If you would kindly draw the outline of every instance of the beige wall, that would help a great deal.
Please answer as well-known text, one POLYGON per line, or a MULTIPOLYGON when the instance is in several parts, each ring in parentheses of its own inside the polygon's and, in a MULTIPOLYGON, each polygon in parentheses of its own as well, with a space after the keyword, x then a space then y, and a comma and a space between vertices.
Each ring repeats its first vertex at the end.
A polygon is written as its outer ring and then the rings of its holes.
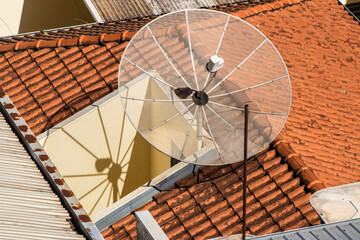
POLYGON ((71 26, 94 22, 93 18, 83 1, 83 0, 11 0, 0 0, 0 36, 4 36, 41 30, 71 26))
MULTIPOLYGON (((139 135, 126 116, 121 105, 119 94, 114 93, 100 101, 104 102, 94 104, 43 135, 39 136, 39 141, 84 207, 89 214, 93 215, 110 205, 166 170, 170 167, 170 158, 164 155, 151 146, 139 135)), ((141 82, 131 88, 137 93, 139 97, 143 97, 147 88, 148 80, 141 82)), ((135 119, 134 125, 138 124, 135 119)))

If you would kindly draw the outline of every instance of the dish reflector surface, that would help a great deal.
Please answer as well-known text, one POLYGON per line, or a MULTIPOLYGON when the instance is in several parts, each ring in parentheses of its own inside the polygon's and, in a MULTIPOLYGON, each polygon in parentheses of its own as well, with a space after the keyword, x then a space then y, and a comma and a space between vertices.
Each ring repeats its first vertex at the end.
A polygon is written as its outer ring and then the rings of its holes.
POLYGON ((273 44, 259 31, 244 21, 228 14, 209 10, 184 10, 159 17, 146 25, 132 39, 124 52, 119 69, 119 85, 121 100, 127 115, 134 126, 147 141, 160 151, 174 158, 187 162, 206 165, 220 165, 243 161, 244 129, 244 105, 249 104, 249 124, 248 157, 253 156, 267 146, 278 134, 285 122, 289 112, 291 97, 290 79, 285 64, 273 44), (207 66, 211 57, 222 64, 216 72, 209 72, 207 66))

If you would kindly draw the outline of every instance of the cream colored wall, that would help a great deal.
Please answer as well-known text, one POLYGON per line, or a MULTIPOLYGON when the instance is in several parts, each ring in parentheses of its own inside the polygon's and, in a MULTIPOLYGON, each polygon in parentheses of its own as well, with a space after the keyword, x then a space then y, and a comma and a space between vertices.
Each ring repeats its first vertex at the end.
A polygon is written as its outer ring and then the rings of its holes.
POLYGON ((153 147, 151 147, 150 150, 150 161, 151 159, 150 166, 150 179, 152 179, 154 178, 166 170, 171 167, 171 162, 169 159, 169 157, 160 152, 156 149, 153 147))
POLYGON ((86 210, 91 215, 103 209, 146 182, 150 179, 150 147, 137 133, 122 111, 119 97, 117 96, 97 107, 53 133, 41 141, 45 150, 48 154, 86 210))
MULTIPOLYGON (((162 152, 179 159, 186 157, 197 151, 196 136, 196 132, 194 128, 189 128, 189 123, 194 116, 188 112, 186 106, 181 102, 161 102, 153 103, 149 102, 147 109, 141 113, 143 121, 138 125, 146 126, 141 129, 147 129, 154 128, 143 136, 162 152), (166 124, 161 124, 166 120, 171 119, 171 121, 167 121, 166 124), (186 144, 183 150, 184 141, 187 138, 186 144), (182 115, 178 113, 182 111, 182 115)), ((160 84, 151 78, 146 94, 146 99, 170 99, 175 97, 171 89, 167 86, 160 84)), ((133 106, 129 106, 130 110, 133 106)), ((194 106, 192 110, 196 109, 194 106)), ((159 75, 158 78, 162 78, 159 75)))
MULTIPOLYGON (((74 116, 66 122, 39 137, 39 141, 84 207, 89 214, 93 215, 102 210, 166 170, 170 167, 170 158, 153 148, 143 137, 139 135, 126 116, 121 105, 120 96, 116 94, 97 106, 91 106, 74 116)), ((141 81, 136 85, 131 87, 131 90, 136 92, 137 96, 143 98, 146 92, 148 80, 141 81)), ((138 124, 139 119, 133 123, 138 124)))
POLYGON ((0 0, 0 36, 5 36, 48 29, 64 27, 94 22, 94 20, 86 6, 82 0, 4 0, 0 0))

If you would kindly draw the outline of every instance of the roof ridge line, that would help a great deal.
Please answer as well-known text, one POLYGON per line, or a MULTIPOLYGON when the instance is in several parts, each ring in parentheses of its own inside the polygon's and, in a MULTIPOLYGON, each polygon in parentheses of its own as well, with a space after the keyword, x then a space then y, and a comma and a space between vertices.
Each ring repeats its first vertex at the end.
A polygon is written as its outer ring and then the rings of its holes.
POLYGON ((301 155, 295 152, 290 145, 291 144, 280 136, 278 136, 271 144, 276 150, 287 164, 295 173, 301 180, 305 184, 306 188, 310 190, 311 194, 319 190, 326 188, 323 182, 316 176, 311 167, 310 167, 302 160, 301 155))
POLYGON ((257 5, 254 7, 250 7, 243 10, 239 10, 235 12, 231 12, 230 14, 237 17, 242 19, 268 11, 275 10, 289 6, 301 3, 302 2, 309 1, 307 0, 281 0, 277 1, 274 1, 274 2, 257 5))
POLYGON ((14 43, 10 44, 0 45, 0 52, 19 51, 29 49, 36 49, 38 50, 42 48, 68 47, 71 46, 79 46, 95 44, 103 44, 107 42, 122 42, 129 41, 137 33, 133 31, 125 31, 121 33, 111 34, 104 33, 97 36, 92 36, 82 35, 78 37, 74 38, 62 38, 54 40, 42 40, 42 39, 35 41, 21 41, 14 43))

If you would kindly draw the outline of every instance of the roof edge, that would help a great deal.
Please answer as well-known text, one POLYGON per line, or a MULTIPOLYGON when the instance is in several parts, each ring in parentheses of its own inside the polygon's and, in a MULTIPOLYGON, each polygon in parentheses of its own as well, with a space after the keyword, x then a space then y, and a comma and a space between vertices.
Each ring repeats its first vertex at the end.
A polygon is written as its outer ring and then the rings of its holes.
MULTIPOLYGON (((124 32, 116 34, 108 34, 104 33, 98 36, 93 36, 81 35, 80 37, 68 39, 62 38, 55 40, 48 40, 26 41, 20 41, 15 43, 0 45, 0 52, 19 51, 29 49, 53 48, 58 47, 64 47, 85 45, 98 44, 103 44, 107 42, 118 41, 122 42, 131 40, 131 38, 137 33, 134 31, 130 32, 125 30, 124 32)), ((244 19, 265 12, 279 9, 304 2, 309 0, 281 0, 268 3, 258 5, 241 10, 229 13, 230 14, 239 18, 244 19)), ((46 30, 49 31, 65 29, 73 28, 84 26, 91 26, 97 23, 92 23, 90 24, 80 25, 69 27, 56 29, 46 30)), ((37 33, 39 32, 28 33, 11 36, 13 37, 26 35, 29 34, 37 33)), ((8 36, 3 38, 10 37, 8 36)))
POLYGON ((95 21, 100 23, 104 21, 97 10, 95 6, 91 0, 84 0, 84 2, 91 14, 95 20, 95 21))
POLYGON ((279 0, 281 1, 276 1, 259 5, 257 5, 254 7, 247 8, 244 10, 239 10, 235 12, 229 13, 232 15, 242 19, 265 12, 275 10, 289 6, 297 4, 308 0, 279 0))
POLYGON ((120 42, 129 41, 134 36, 136 32, 125 31, 117 34, 106 34, 104 33, 98 36, 91 36, 81 35, 80 37, 76 38, 69 39, 61 38, 57 40, 44 40, 30 41, 32 42, 26 41, 20 41, 12 44, 0 45, 0 52, 17 51, 32 49, 51 48, 59 47, 80 46, 95 44, 104 44, 107 42, 120 42))
POLYGON ((79 233, 83 234, 88 239, 103 239, 102 235, 91 219, 85 211, 81 204, 75 196, 49 157, 44 150, 31 130, 1 86, 0 87, 0 110, 15 134, 19 139, 20 142, 39 168, 43 176, 48 182, 50 186, 61 202, 64 208, 68 211, 71 218, 79 233))
POLYGON ((314 173, 312 169, 308 166, 306 164, 302 159, 300 155, 293 150, 289 142, 285 140, 280 136, 279 136, 270 144, 275 148, 282 158, 295 173, 301 180, 305 184, 306 188, 310 190, 311 194, 319 190, 326 188, 324 184, 314 173))

